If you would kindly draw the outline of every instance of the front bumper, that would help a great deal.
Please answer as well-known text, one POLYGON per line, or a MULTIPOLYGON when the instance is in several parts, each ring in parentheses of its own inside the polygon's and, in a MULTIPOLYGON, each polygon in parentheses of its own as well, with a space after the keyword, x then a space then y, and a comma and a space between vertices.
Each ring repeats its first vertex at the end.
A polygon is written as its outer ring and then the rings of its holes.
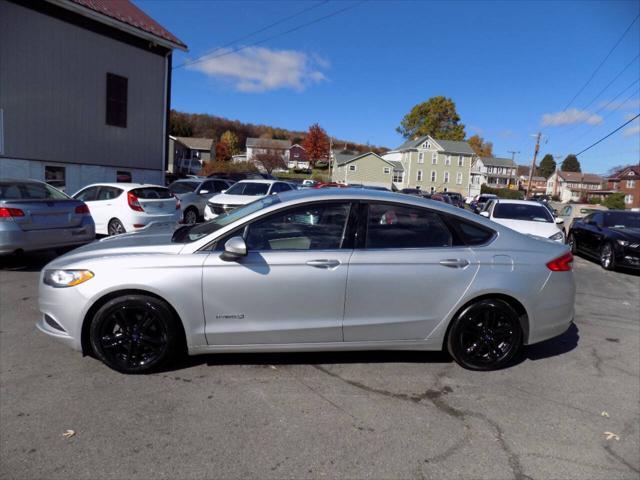
POLYGON ((22 251, 27 252, 72 246, 85 244, 95 240, 95 227, 92 220, 88 219, 77 227, 34 230, 22 230, 19 226, 12 222, 3 222, 0 226, 0 254, 9 254, 18 251, 22 251))

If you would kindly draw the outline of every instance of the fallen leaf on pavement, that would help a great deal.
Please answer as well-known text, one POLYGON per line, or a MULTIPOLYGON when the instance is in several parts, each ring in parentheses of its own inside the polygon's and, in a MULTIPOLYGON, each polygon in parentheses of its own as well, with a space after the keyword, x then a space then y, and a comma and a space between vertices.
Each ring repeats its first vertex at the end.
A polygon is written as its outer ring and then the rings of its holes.
POLYGON ((609 418, 610 417, 608 413, 609 412, 603 411, 601 414, 602 418, 603 417, 609 418))
POLYGON ((75 431, 71 430, 65 430, 62 435, 63 437, 68 439, 69 438, 73 437, 75 435, 75 431))
POLYGON ((276 370, 278 369, 273 365, 270 365, 270 368, 276 370))
POLYGON ((605 437, 606 435, 606 440, 609 440, 614 439, 617 441, 621 440, 620 439, 619 435, 616 434, 612 432, 604 432, 605 437))

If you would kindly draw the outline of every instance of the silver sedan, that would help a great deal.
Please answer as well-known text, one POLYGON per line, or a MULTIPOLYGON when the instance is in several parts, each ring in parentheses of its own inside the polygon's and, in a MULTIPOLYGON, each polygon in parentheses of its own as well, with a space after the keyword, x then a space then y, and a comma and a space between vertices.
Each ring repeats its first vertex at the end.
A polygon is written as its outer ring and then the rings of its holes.
POLYGON ((399 194, 359 189, 323 189, 314 191, 297 191, 265 197, 200 225, 184 226, 172 232, 157 228, 100 240, 72 251, 47 265, 40 278, 38 328, 77 350, 95 355, 115 371, 141 373, 158 369, 184 350, 190 353, 390 349, 447 350, 462 367, 488 371, 509 365, 522 347, 562 334, 573 320, 575 289, 571 254, 565 245, 525 235, 443 203, 399 194))

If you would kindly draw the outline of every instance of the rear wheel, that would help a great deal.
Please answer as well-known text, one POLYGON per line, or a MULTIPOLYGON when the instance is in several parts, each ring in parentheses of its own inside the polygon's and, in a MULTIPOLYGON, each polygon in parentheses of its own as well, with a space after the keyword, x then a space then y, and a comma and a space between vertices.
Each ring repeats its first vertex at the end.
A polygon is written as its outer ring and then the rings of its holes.
POLYGON ((601 247, 600 259, 600 263, 603 268, 607 270, 615 270, 615 256, 613 247, 611 243, 606 243, 601 247))
POLYGON ((500 369, 508 365, 519 351, 522 345, 522 330, 519 320, 519 315, 509 303, 500 299, 483 299, 468 306, 453 320, 447 340, 448 351, 459 365, 467 369, 487 371, 500 369))
POLYGON ((123 225, 120 221, 119 219, 113 219, 109 222, 108 227, 108 234, 109 236, 116 235, 124 233, 126 233, 126 230, 123 225))
POLYGON ((110 300, 96 312, 90 327, 90 335, 91 345, 98 358, 111 368, 119 372, 131 374, 147 373, 155 370, 169 361, 177 350, 179 339, 179 327, 172 311, 164 301, 154 297, 143 295, 126 295, 110 300))
POLYGON ((183 219, 185 224, 193 224, 197 223, 198 217, 198 213, 196 209, 192 207, 189 207, 184 213, 184 217, 183 219))

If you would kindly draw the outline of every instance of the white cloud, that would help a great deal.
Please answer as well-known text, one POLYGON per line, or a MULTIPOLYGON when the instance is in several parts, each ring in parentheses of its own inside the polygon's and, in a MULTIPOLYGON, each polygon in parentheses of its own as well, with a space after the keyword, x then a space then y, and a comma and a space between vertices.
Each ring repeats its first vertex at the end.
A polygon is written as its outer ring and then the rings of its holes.
POLYGON ((624 137, 636 136, 640 134, 640 122, 639 124, 633 125, 626 129, 622 132, 624 137))
POLYGON ((228 49, 220 49, 210 57, 186 67, 204 73, 209 76, 222 79, 231 82, 238 91, 256 93, 285 88, 302 91, 312 84, 316 84, 327 80, 326 75, 320 70, 329 68, 329 61, 313 54, 309 56, 303 52, 291 50, 274 50, 262 47, 250 47, 233 53, 228 49))
POLYGON ((621 110, 634 109, 640 107, 640 99, 632 99, 624 101, 605 102, 601 102, 601 106, 607 110, 611 111, 616 110, 621 110))
POLYGON ((574 109, 553 113, 547 113, 542 116, 542 126, 552 126, 567 125, 579 123, 585 123, 591 125, 596 125, 602 123, 603 120, 601 116, 583 110, 574 109))

